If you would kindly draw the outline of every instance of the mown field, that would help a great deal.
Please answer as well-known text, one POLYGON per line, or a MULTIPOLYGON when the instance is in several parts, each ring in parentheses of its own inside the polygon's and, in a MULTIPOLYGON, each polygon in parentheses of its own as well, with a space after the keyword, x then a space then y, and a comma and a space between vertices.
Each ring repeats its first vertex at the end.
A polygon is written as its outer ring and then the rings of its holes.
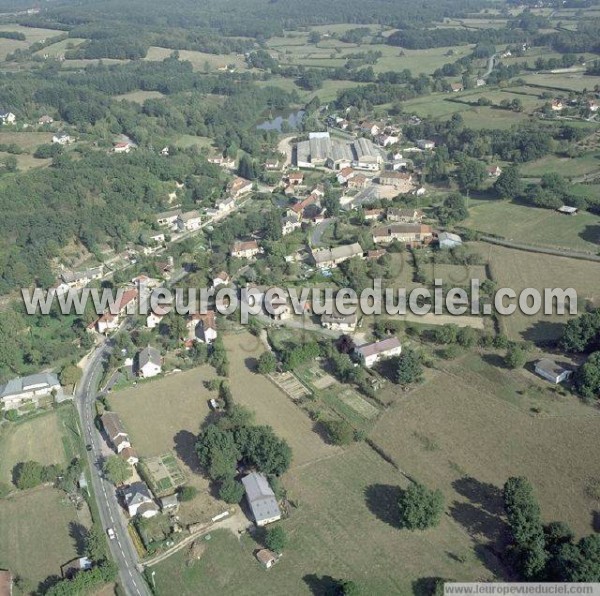
MULTIPOLYGON (((179 50, 180 59, 191 62, 195 71, 206 71, 208 66, 208 71, 213 71, 221 66, 232 65, 241 70, 248 69, 244 59, 236 54, 224 54, 218 55, 205 53, 197 51, 183 50, 179 50)), ((174 50, 167 48, 152 46, 149 50, 145 60, 156 61, 161 61, 170 56, 174 50)))
MULTIPOLYGON (((577 292, 580 312, 585 303, 600 304, 600 286, 598 282, 600 271, 600 263, 517 250, 489 244, 478 243, 479 250, 489 262, 493 278, 499 288, 511 288, 518 293, 526 288, 535 288, 543 294, 544 288, 574 288, 577 292)), ((534 315, 525 315, 517 310, 513 315, 500 317, 501 328, 510 339, 517 340, 527 339, 533 341, 560 338, 563 324, 569 319, 569 315, 545 315, 541 313, 534 315)))
MULTIPOLYGON (((87 507, 78 512, 63 492, 47 486, 43 486, 27 491, 16 491, 0 501, 0 568, 7 568, 24 579, 25 593, 37 591, 38 585, 50 576, 60 576, 60 566, 76 557, 83 555, 82 538, 90 524, 90 516, 87 507)), ((69 406, 64 406, 59 410, 50 412, 19 424, 3 428, 0 437, 0 482, 9 483, 13 466, 20 462, 34 460, 44 464, 68 464, 75 451, 74 444, 78 439, 73 436, 73 416, 69 406)))
POLYGON ((543 246, 565 248, 596 254, 600 248, 600 218, 583 210, 575 216, 565 216, 551 210, 532 207, 501 201, 486 200, 478 202, 471 201, 469 219, 465 221, 465 226, 486 233, 495 234, 514 241, 543 246))
POLYGON ((563 397, 551 392, 548 384, 536 378, 529 370, 507 371, 475 355, 469 355, 464 359, 445 365, 447 372, 440 372, 429 382, 406 395, 399 396, 397 402, 378 423, 372 438, 403 469, 427 484, 441 488, 445 493, 451 517, 477 540, 472 553, 492 552, 501 546, 504 529, 500 489, 509 476, 525 475, 532 481, 541 505, 544 521, 564 520, 580 535, 593 532, 593 517, 598 504, 590 495, 590 489, 600 476, 600 465, 589 445, 600 429, 600 418, 597 410, 584 405, 573 396, 563 397), (542 413, 535 414, 531 410, 534 406, 542 413))

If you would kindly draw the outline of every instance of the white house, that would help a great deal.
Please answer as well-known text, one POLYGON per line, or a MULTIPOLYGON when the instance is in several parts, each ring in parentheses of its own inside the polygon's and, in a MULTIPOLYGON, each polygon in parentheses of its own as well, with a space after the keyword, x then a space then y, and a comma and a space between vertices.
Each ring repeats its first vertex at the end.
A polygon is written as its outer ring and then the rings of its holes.
POLYGON ((570 378, 573 373, 573 369, 566 368, 549 359, 542 359, 535 363, 535 372, 543 378, 555 384, 558 384, 570 378))
POLYGON ((128 486, 124 493, 124 498, 128 512, 131 517, 138 515, 145 518, 151 518, 159 513, 159 509, 152 496, 148 487, 145 483, 141 482, 135 482, 128 486))
POLYGON ((162 307, 158 305, 147 315, 146 321, 146 327, 149 329, 153 329, 157 327, 161 322, 166 315, 171 310, 167 307, 162 307))
POLYGON ((120 456, 131 466, 136 466, 139 462, 139 458, 135 450, 131 447, 126 447, 121 451, 120 456))
POLYGON ((15 114, 9 111, 1 110, 0 111, 0 121, 2 125, 11 125, 16 123, 16 118, 15 114))
POLYGON ((356 329, 357 321, 357 313, 354 312, 349 315, 344 315, 334 310, 330 315, 326 313, 321 316, 321 325, 325 328, 346 333, 354 331, 356 329))
POLYGON ((119 416, 116 412, 106 411, 101 417, 102 424, 107 436, 116 452, 120 454, 123 450, 131 447, 131 443, 128 435, 123 426, 119 416))
POLYGON ((119 315, 113 315, 109 312, 102 315, 96 322, 96 328, 98 333, 105 334, 115 330, 119 327, 119 315))
POLYGON ((435 142, 431 140, 425 139, 421 139, 417 140, 416 144, 419 149, 426 150, 430 150, 435 148, 435 142))
POLYGON ((12 379, 0 387, 0 399, 3 409, 7 410, 18 409, 23 405, 28 403, 32 403, 37 407, 41 398, 49 395, 63 393, 60 384, 55 374, 51 373, 40 373, 36 374, 12 379))
POLYGON ((235 242, 231 250, 230 255, 237 258, 252 258, 260 252, 260 248, 256 240, 243 242, 239 241, 235 242))
POLYGON ((281 519, 281 513, 274 493, 268 482, 267 478, 262 474, 256 472, 252 472, 244 477, 242 480, 246 493, 246 498, 257 526, 263 526, 281 519))
POLYGON ((126 141, 120 141, 122 142, 118 142, 114 143, 113 148, 113 152, 118 154, 121 153, 129 153, 134 146, 132 142, 126 141))
POLYGON ((222 271, 216 275, 213 279, 213 287, 216 288, 222 285, 226 285, 230 283, 230 278, 229 274, 225 271, 222 271))
POLYGON ((330 248, 313 249, 312 256, 315 262, 316 267, 320 269, 327 269, 335 267, 339 264, 349 259, 356 257, 363 257, 364 251, 359 243, 354 243, 330 248))
POLYGON ((176 228, 178 218, 183 213, 179 209, 162 212, 156 215, 156 222, 160 225, 169 227, 171 229, 176 228))
POLYGON ((196 210, 191 210, 193 211, 186 212, 179 215, 177 219, 177 226, 180 231, 194 231, 200 229, 201 225, 201 217, 200 213, 196 210))
POLYGON ((402 350, 400 342, 395 336, 384 340, 361 346, 355 349, 355 353, 364 365, 368 368, 370 368, 381 359, 400 355, 402 350))
POLYGON ((141 378, 151 378, 161 373, 162 371, 162 359, 159 352, 155 347, 148 346, 140 351, 138 358, 138 373, 141 378))
POLYGON ((193 339, 203 343, 211 343, 216 339, 218 334, 217 332, 216 315, 215 311, 208 311, 203 314, 197 313, 193 314, 189 323, 189 327, 193 330, 193 339))
POLYGON ((75 141, 74 140, 69 134, 62 132, 55 134, 52 138, 52 144, 66 145, 71 143, 75 141))
POLYGON ((301 223, 296 216, 287 216, 282 218, 281 222, 282 230, 282 235, 284 236, 294 232, 295 230, 300 228, 302 224, 301 223))

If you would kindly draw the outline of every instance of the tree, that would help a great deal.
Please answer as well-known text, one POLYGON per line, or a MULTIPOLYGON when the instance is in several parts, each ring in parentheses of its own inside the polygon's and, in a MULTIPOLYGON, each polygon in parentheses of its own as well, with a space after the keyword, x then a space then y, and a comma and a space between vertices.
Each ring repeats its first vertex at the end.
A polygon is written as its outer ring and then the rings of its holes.
POLYGON ((354 429, 349 423, 344 420, 328 420, 323 423, 329 439, 334 445, 349 445, 354 439, 354 429))
POLYGON ((494 184, 494 190, 500 199, 512 199, 517 198, 523 193, 523 187, 518 166, 514 165, 510 165, 504 169, 494 184))
POLYGON ((578 317, 567 322, 560 342, 562 349, 568 352, 576 352, 580 353, 600 350, 600 307, 590 312, 586 312, 578 317))
POLYGON ((527 353, 522 347, 515 344, 512 344, 508 349, 504 360, 507 367, 514 369, 522 368, 525 364, 527 360, 527 353))
POLYGON ((82 370, 74 364, 64 365, 59 374, 59 380, 63 386, 74 386, 81 378, 82 374, 82 370))
POLYGON ((103 465, 103 470, 108 480, 116 486, 119 486, 123 484, 131 477, 132 473, 130 465, 121 457, 117 455, 110 455, 105 461, 103 465))
POLYGON ((198 493, 198 489, 192 486, 183 486, 178 489, 178 495, 179 501, 184 502, 188 502, 194 499, 198 493))
POLYGON ((286 441, 277 437, 270 426, 254 426, 250 427, 241 427, 234 430, 235 442, 244 460, 250 465, 255 467, 261 472, 268 475, 280 476, 288 469, 292 458, 292 452, 286 441))
POLYGON ((106 557, 106 539, 103 530, 99 525, 95 523, 88 532, 85 541, 85 555, 95 562, 103 561, 106 557))
POLYGON ((469 214, 464 197, 458 193, 453 193, 444 200, 443 204, 435 209, 435 214, 442 225, 451 225, 467 218, 469 214))
POLYGON ((588 359, 576 372, 574 378, 575 386, 578 392, 584 399, 589 400, 598 399, 600 396, 600 351, 591 354, 588 359))
POLYGON ((561 545, 556 558, 556 565, 558 572, 558 580, 565 582, 595 583, 600 582, 600 534, 593 534, 583 538, 576 544, 569 543, 561 545))
POLYGON ((422 379, 422 366, 420 357, 417 353, 410 349, 405 349, 398 359, 398 363, 395 380, 396 383, 402 385, 407 385, 420 382, 422 379))
POLYGON ((440 522, 444 507, 444 500, 442 492, 438 489, 432 490, 417 482, 410 485, 402 494, 399 501, 400 515, 400 519, 403 526, 412 530, 424 530, 428 528, 437 526, 440 522))
POLYGON ((336 584, 328 594, 328 595, 333 596, 360 596, 363 592, 358 584, 351 580, 341 580, 337 580, 336 584))
POLYGON ((276 525, 267 529, 265 539, 265 543, 268 548, 273 551, 277 553, 281 553, 285 547, 287 543, 287 537, 285 531, 281 525, 276 525))
POLYGON ((39 462, 33 461, 26 461, 15 466, 13 473, 15 484, 20 490, 25 490, 30 489, 42 484, 43 480, 44 467, 39 462))
POLYGON ((264 352, 259 358, 257 369, 260 374, 270 374, 276 371, 277 360, 275 356, 271 351, 264 352))
POLYGON ((470 158, 466 158, 459 163, 457 174, 457 180, 461 188, 467 191, 480 188, 487 177, 487 169, 484 163, 478 160, 470 158))
POLYGON ((196 444, 196 450, 201 464, 206 470, 210 478, 214 480, 219 479, 230 478, 234 476, 238 460, 239 460, 241 455, 233 436, 230 432, 222 430, 215 425, 211 425, 205 431, 201 433, 196 444))
POLYGON ((244 495, 245 489, 241 483, 232 478, 225 478, 223 481, 219 490, 219 497, 228 504, 239 504, 244 495))

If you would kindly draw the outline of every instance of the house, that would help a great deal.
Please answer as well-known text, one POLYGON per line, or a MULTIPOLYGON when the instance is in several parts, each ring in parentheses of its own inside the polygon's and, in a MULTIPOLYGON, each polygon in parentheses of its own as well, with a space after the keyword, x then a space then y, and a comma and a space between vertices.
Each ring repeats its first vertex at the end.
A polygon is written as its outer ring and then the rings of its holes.
POLYGON ((179 502, 177 494, 172 494, 164 497, 160 499, 160 507, 163 512, 170 511, 175 512, 179 507, 179 502))
POLYGON ((271 159, 267 159, 265 162, 264 166, 266 170, 271 171, 276 171, 281 169, 281 164, 279 160, 280 159, 275 158, 271 159))
POLYGON ((163 319, 171 310, 167 307, 162 307, 158 305, 147 315, 146 321, 146 327, 149 329, 154 329, 160 324, 163 319))
POLYGON ((399 190, 402 193, 409 192, 413 187, 413 177, 411 173, 407 173, 395 171, 387 171, 379 175, 379 184, 387 186, 392 186, 399 190))
POLYGON ((575 215, 579 212, 577 207, 568 206, 564 205, 557 209, 559 213, 567 215, 575 215))
POLYGON ((416 144, 419 149, 426 150, 430 150, 435 148, 435 142, 431 140, 424 139, 421 139, 417 140, 416 144))
POLYGON ((356 355, 367 368, 370 368, 381 359, 400 355, 402 350, 400 342, 397 337, 391 337, 380 341, 358 347, 354 350, 356 355))
POLYGON ((369 209, 364 211, 364 216, 365 220, 371 221, 380 219, 383 213, 383 209, 369 209))
POLYGON ((225 157, 221 156, 209 157, 207 160, 208 162, 222 167, 231 169, 235 167, 235 159, 227 157, 225 157))
POLYGON ((302 185, 304 181, 304 174, 301 172, 298 171, 294 172, 290 172, 287 177, 288 184, 292 186, 295 186, 302 185))
POLYGON ((561 111, 563 110, 565 106, 562 100, 560 99, 556 99, 551 102, 551 107, 552 111, 561 111))
POLYGON ((177 219, 177 226, 180 232, 187 231, 194 231, 200 229, 201 225, 201 215, 197 210, 193 210, 180 214, 177 219))
POLYGON ((400 138, 397 136, 382 134, 377 136, 376 140, 379 145, 383 147, 387 147, 395 144, 399 142, 400 138))
POLYGON ((327 269, 332 268, 345 261, 354 257, 363 257, 364 251, 359 243, 354 243, 327 249, 329 248, 313 249, 312 252, 312 256, 316 266, 319 269, 327 269))
POLYGON ((74 139, 68 134, 64 132, 60 132, 55 134, 52 138, 52 144, 66 145, 74 142, 74 139))
POLYGON ((112 148, 113 153, 118 153, 116 154, 125 153, 129 153, 134 146, 130 141, 121 141, 113 144, 113 150, 112 148))
POLYGON ((367 251, 366 259, 369 260, 377 260, 386 254, 388 252, 384 249, 374 249, 376 250, 371 250, 367 251))
POLYGON ((411 208, 389 208, 387 211, 386 220, 402 223, 421 223, 424 217, 424 213, 420 210, 411 208))
POLYGON ((41 398, 62 393, 62 389, 57 376, 53 373, 39 373, 27 376, 14 378, 0 387, 0 401, 4 410, 12 410, 20 408, 24 404, 33 404, 38 408, 41 398))
POLYGON ((376 244, 390 243, 395 240, 404 244, 411 246, 415 246, 429 244, 433 238, 433 234, 431 226, 422 224, 394 224, 387 226, 379 226, 373 230, 373 239, 376 244))
POLYGON ((102 334, 106 334, 119 328, 119 315, 114 315, 109 312, 102 315, 96 322, 96 329, 98 333, 102 334))
POLYGON ((562 366, 550 359, 542 359, 535 363, 535 372, 543 378, 555 384, 559 384, 568 379, 572 376, 574 370, 562 366))
POLYGON ((172 229, 176 226, 177 221, 182 212, 180 209, 176 209, 163 212, 156 215, 156 220, 157 224, 168 227, 172 229))
POLYGON ((41 125, 48 125, 53 123, 54 122, 53 118, 48 115, 42 115, 38 120, 38 124, 41 125))
POLYGON ((485 79, 481 78, 477 78, 476 83, 476 87, 481 87, 486 85, 486 83, 485 79))
POLYGON ((455 82, 450 84, 451 91, 455 93, 456 92, 460 92, 464 90, 464 85, 461 83, 455 82))
POLYGON ((360 127, 360 131, 365 134, 368 134, 374 136, 378 135, 381 131, 380 127, 377 123, 366 121, 361 123, 360 127))
POLYGON ((123 292, 120 296, 120 300, 116 306, 116 314, 135 314, 134 308, 137 302, 139 296, 139 292, 137 288, 135 289, 128 289, 123 292))
MULTIPOLYGON (((93 565, 92 561, 87 557, 81 557, 72 560, 65 564, 61 566, 61 574, 63 579, 73 579, 75 575, 82 571, 87 571, 91 569, 93 565)), ((0 596, 2 592, 0 589, 0 596)))
POLYGON ((340 314, 335 308, 331 314, 324 313, 321 317, 321 324, 324 328, 336 331, 340 331, 346 333, 354 331, 356 328, 358 316, 356 312, 349 315, 340 314))
POLYGON ((304 210, 311 205, 318 203, 320 199, 320 195, 316 192, 312 192, 308 197, 303 200, 298 202, 293 205, 288 209, 288 213, 291 217, 295 217, 299 220, 302 218, 304 210))
POLYGON ((588 109, 592 112, 597 112, 600 106, 600 105, 597 101, 593 100, 589 100, 587 103, 587 105, 588 109))
POLYGON ((279 559, 278 555, 268 549, 259 549, 255 554, 256 559, 267 569, 270 569, 279 559))
POLYGON ((422 186, 412 191, 412 194, 415 196, 423 196, 427 193, 427 189, 424 187, 422 186))
POLYGON ((139 458, 135 450, 131 447, 126 447, 121 451, 120 456, 131 466, 137 465, 139 462, 139 458))
POLYGON ((502 172, 502 170, 499 166, 495 165, 497 166, 491 166, 487 168, 487 172, 489 177, 494 177, 496 178, 500 176, 502 172))
POLYGON ((161 149, 160 154, 162 156, 168 157, 170 152, 168 146, 166 146, 161 149))
POLYGON ((213 287, 216 288, 222 285, 227 285, 230 283, 231 279, 229 275, 226 271, 222 271, 216 275, 213 279, 212 281, 213 283, 213 287))
POLYGON ((260 248, 256 240, 249 241, 236 241, 233 246, 230 252, 230 256, 237 258, 245 258, 249 259, 254 257, 260 253, 260 248))
POLYGON ((230 195, 234 198, 238 198, 252 191, 253 183, 250 181, 240 177, 236 177, 230 184, 228 188, 230 195))
POLYGON ((120 454, 125 448, 131 448, 131 443, 128 434, 127 434, 117 413, 110 411, 105 411, 101 417, 101 421, 107 436, 116 452, 120 454))
POLYGON ((12 596, 13 590, 13 577, 10 571, 6 570, 0 570, 0 596, 12 596))
POLYGON ((460 236, 456 234, 448 232, 442 232, 438 234, 438 243, 440 249, 451 249, 456 247, 462 245, 462 240, 460 236))
POLYGON ((408 161, 407 161, 403 159, 398 159, 400 160, 395 160, 391 163, 391 167, 393 171, 399 171, 405 169, 408 165, 408 161))
POLYGON ((351 167, 347 167, 340 170, 336 177, 339 184, 346 184, 356 173, 351 167))
POLYGON ((206 344, 212 343, 217 337, 216 312, 210 310, 203 314, 198 313, 192 314, 192 321, 194 324, 195 339, 206 344))
POLYGON ((143 482, 139 481, 133 483, 126 488, 124 492, 124 499, 130 518, 139 515, 145 518, 153 517, 159 513, 158 507, 154 501, 147 485, 143 482))
POLYGON ((286 320, 292 318, 292 310, 285 297, 267 294, 265 295, 263 304, 266 312, 269 317, 274 320, 286 320))
POLYGON ((287 216, 281 219, 282 235, 284 236, 294 232, 297 228, 298 230, 301 226, 301 222, 298 220, 297 216, 293 215, 294 216, 287 216))
POLYGON ((364 189, 368 182, 368 178, 361 174, 357 174, 349 179, 347 183, 348 188, 359 189, 364 189))
POLYGON ((162 359, 160 353, 155 347, 148 346, 139 352, 138 359, 138 375, 143 378, 151 378, 161 373, 162 371, 162 359))
POLYGON ((11 125, 16 124, 16 117, 14 113, 0 109, 0 123, 3 125, 11 125))
POLYGON ((71 288, 80 288, 85 286, 92 281, 101 279, 103 275, 103 265, 77 272, 63 272, 61 275, 61 280, 71 288))
POLYGON ((219 201, 216 205, 217 210, 221 213, 228 213, 232 211, 235 207, 235 200, 232 198, 227 198, 219 201))
POLYGON ((261 527, 281 519, 281 513, 275 495, 266 478, 262 473, 253 472, 243 477, 242 482, 245 489, 247 501, 257 526, 261 527))

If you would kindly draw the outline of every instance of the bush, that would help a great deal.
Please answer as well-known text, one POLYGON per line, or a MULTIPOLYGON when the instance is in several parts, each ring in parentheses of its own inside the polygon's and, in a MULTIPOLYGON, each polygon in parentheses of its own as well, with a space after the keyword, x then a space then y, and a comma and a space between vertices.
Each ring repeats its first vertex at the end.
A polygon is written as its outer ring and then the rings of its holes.
POLYGON ((354 429, 349 423, 344 420, 331 420, 323 422, 327 435, 331 443, 335 445, 349 445, 354 439, 354 429))
POLYGON ((401 522, 404 527, 413 530, 417 529, 422 530, 439 525, 444 506, 444 502, 443 495, 440 490, 431 490, 419 483, 415 483, 410 485, 408 489, 404 491, 399 501, 400 515, 401 522))
POLYGON ((269 528, 266 532, 265 543, 268 548, 274 552, 281 553, 285 547, 287 543, 287 537, 284 529, 279 525, 269 528))
POLYGON ((179 488, 178 493, 178 497, 181 502, 187 502, 192 500, 198 494, 198 490, 194 487, 190 486, 184 486, 179 488))
POLYGON ((243 485, 239 482, 232 478, 228 478, 222 482, 219 492, 219 497, 228 504, 239 504, 245 493, 243 485))

